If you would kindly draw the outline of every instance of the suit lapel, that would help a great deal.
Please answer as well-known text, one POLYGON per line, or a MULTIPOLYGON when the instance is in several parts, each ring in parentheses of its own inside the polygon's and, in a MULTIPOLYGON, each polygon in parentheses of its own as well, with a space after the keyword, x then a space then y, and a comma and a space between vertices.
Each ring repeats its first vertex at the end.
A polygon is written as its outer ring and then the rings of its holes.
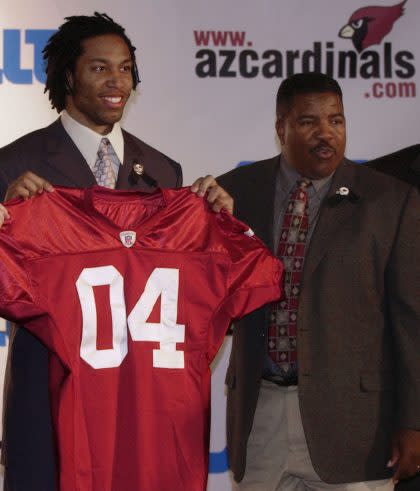
POLYGON ((120 168, 118 174, 117 189, 128 189, 133 188, 137 190, 150 193, 156 189, 156 181, 150 177, 150 168, 153 167, 153 162, 146 160, 146 157, 139 144, 140 143, 134 143, 130 134, 123 130, 124 142, 124 163, 120 168), (135 163, 144 165, 145 174, 141 177, 136 176, 133 170, 133 166, 135 163))
MULTIPOLYGON (((95 185, 96 181, 89 166, 73 141, 67 133, 61 123, 59 118, 49 127, 47 145, 47 165, 60 174, 65 178, 66 185, 82 188, 95 185)), ((133 144, 127 134, 123 129, 124 145, 124 164, 120 166, 116 188, 119 189, 128 189, 131 187, 141 190, 150 192, 150 186, 149 188, 142 178, 137 180, 130 179, 132 172, 134 162, 144 163, 144 158, 143 153, 138 145, 133 144)))
POLYGON ((61 123, 60 118, 50 126, 49 136, 47 142, 47 164, 55 171, 63 175, 70 185, 77 187, 84 187, 96 184, 96 182, 89 166, 73 141, 67 133, 61 123))
POLYGON ((138 179, 136 180, 132 178, 133 172, 133 164, 136 163, 144 164, 144 157, 143 153, 138 145, 133 145, 127 133, 123 129, 124 145, 124 160, 123 165, 120 166, 116 188, 119 189, 128 189, 131 187, 142 190, 147 190, 148 188, 144 184, 142 179, 138 179))
POLYGON ((330 189, 321 206, 320 213, 305 259, 305 264, 303 274, 303 282, 307 281, 315 270, 337 235, 340 229, 346 221, 350 220, 361 198, 357 180, 355 176, 353 167, 344 161, 337 170, 333 178, 330 189), (341 187, 347 187, 350 191, 350 195, 345 197, 337 196, 336 191, 341 187))

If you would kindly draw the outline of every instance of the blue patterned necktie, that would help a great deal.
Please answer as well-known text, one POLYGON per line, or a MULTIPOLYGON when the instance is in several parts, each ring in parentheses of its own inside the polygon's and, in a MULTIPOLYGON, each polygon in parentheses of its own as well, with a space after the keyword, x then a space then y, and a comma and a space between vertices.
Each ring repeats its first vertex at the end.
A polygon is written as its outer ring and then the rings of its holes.
POLYGON ((111 144, 107 138, 102 138, 99 147, 97 155, 97 159, 92 169, 94 175, 98 185, 114 189, 116 184, 116 179, 113 162, 120 164, 119 160, 111 144))

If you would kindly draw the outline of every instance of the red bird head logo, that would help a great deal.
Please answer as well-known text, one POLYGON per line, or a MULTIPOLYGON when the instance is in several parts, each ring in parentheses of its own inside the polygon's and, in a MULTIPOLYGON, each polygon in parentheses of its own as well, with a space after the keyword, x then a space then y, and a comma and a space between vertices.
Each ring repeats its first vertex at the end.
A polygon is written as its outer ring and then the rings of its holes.
POLYGON ((380 43, 383 39, 391 30, 396 20, 400 18, 404 12, 404 6, 407 0, 403 0, 402 2, 396 5, 387 7, 383 6, 370 6, 361 8, 355 11, 351 16, 347 24, 339 31, 339 36, 343 38, 350 38, 356 50, 360 52, 370 46, 380 43))

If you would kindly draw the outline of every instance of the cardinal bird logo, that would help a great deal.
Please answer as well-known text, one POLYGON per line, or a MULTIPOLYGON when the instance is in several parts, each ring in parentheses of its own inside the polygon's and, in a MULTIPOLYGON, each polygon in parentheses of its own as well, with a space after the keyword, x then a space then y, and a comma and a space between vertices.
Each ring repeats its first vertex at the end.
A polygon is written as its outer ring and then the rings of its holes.
POLYGON ((404 0, 396 5, 387 7, 383 6, 370 6, 361 8, 355 11, 351 16, 347 24, 340 30, 339 35, 342 38, 350 38, 356 50, 360 52, 373 45, 380 43, 383 39, 392 29, 394 24, 404 13, 404 7, 407 0, 404 0))

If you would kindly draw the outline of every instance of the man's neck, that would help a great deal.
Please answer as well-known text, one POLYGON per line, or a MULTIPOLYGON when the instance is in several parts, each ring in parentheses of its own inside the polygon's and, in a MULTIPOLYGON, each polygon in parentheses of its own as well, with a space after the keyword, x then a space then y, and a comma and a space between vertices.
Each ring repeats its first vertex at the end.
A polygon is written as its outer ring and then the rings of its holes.
POLYGON ((100 125, 96 124, 79 111, 70 106, 65 108, 68 115, 77 123, 88 128, 93 131, 103 136, 107 135, 111 132, 113 128, 113 124, 100 125))
MULTIPOLYGON (((89 165, 91 166, 95 164, 99 144, 103 135, 84 125, 75 119, 65 110, 61 115, 61 121, 64 128, 89 165)), ((112 127, 112 132, 105 134, 111 143, 121 163, 123 163, 124 157, 124 140, 120 125, 116 122, 112 127)))

